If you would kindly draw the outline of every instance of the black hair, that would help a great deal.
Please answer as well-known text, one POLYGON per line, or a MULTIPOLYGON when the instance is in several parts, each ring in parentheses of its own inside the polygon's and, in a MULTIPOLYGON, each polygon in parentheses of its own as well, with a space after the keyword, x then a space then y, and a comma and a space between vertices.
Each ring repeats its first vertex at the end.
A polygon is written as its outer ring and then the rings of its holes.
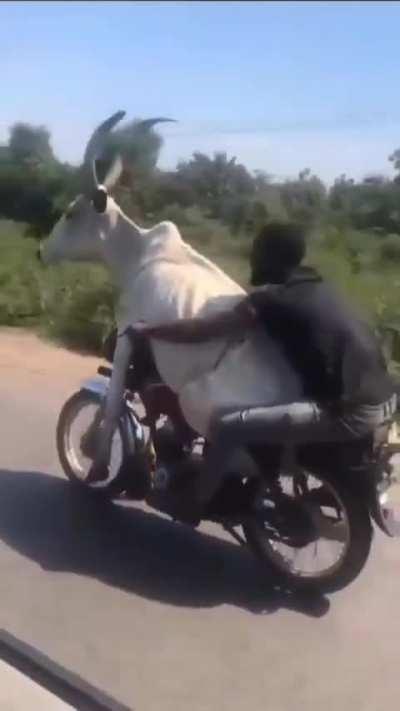
POLYGON ((269 264, 274 267, 289 271, 297 267, 302 261, 306 253, 306 246, 307 238, 306 231, 302 226, 295 223, 289 223, 271 222, 264 226, 255 239, 253 245, 253 255, 261 262, 265 263, 265 267, 269 264))

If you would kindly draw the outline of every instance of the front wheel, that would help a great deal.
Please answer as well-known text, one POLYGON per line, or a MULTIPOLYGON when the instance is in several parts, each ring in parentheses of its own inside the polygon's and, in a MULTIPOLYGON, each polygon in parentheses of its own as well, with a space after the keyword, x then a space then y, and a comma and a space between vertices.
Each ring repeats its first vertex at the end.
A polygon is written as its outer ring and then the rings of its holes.
POLYGON ((92 463, 96 445, 96 433, 102 419, 103 398, 95 392, 80 390, 68 399, 61 410, 57 425, 56 436, 57 450, 62 469, 70 481, 78 487, 102 498, 112 498, 123 492, 123 486, 120 475, 122 463, 127 454, 127 436, 121 423, 114 433, 112 443, 109 472, 108 478, 103 482, 89 484, 85 481, 92 463))
MULTIPOLYGON (((368 508, 364 506, 360 492, 355 492, 345 480, 345 474, 340 479, 327 474, 318 475, 303 471, 295 474, 282 474, 279 481, 280 491, 285 495, 287 503, 286 511, 290 525, 283 534, 284 525, 274 533, 268 521, 268 512, 263 516, 255 514, 243 526, 247 542, 266 567, 273 571, 279 581, 305 591, 333 592, 345 587, 357 578, 368 558, 372 539, 372 529, 368 508), (293 520, 297 516, 298 535, 294 533, 293 520), (290 512, 294 515, 290 521, 290 512)), ((271 499, 265 485, 265 500, 271 499)), ((261 503, 264 495, 261 491, 261 503)))

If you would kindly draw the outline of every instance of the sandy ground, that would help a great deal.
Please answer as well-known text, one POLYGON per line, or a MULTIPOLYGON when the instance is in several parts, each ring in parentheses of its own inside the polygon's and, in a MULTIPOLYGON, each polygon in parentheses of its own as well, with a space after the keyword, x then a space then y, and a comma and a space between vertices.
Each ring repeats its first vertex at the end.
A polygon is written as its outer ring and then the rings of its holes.
POLYGON ((28 379, 31 383, 58 377, 75 385, 80 378, 94 376, 100 362, 99 358, 88 356, 83 356, 56 346, 52 343, 38 338, 35 334, 29 331, 2 327, 0 331, 0 370, 3 378, 8 376, 18 383, 23 379, 28 379))

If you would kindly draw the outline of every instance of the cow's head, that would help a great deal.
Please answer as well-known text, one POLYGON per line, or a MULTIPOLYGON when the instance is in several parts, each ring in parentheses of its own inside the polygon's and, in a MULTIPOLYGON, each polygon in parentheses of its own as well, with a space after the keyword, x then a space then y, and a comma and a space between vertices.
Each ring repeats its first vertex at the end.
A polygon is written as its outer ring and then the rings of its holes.
MULTIPOLYGON (((122 156, 116 155, 101 185, 99 182, 96 169, 96 160, 101 157, 106 141, 107 135, 124 116, 125 112, 119 111, 106 120, 95 130, 86 147, 82 169, 82 193, 74 200, 54 227, 49 237, 42 245, 39 252, 42 263, 53 264, 63 261, 108 261, 107 256, 112 249, 111 242, 117 226, 121 222, 122 212, 109 193, 120 178, 123 168, 122 156)), ((148 131, 157 123, 172 120, 163 118, 146 119, 136 126, 139 130, 148 131)))

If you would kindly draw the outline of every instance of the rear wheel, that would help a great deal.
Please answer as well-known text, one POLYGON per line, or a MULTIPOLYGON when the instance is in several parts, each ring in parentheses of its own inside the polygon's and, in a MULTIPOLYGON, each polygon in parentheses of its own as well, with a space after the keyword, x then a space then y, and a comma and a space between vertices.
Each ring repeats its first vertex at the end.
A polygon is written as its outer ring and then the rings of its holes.
MULTIPOLYGON (((273 570, 278 580, 304 590, 317 590, 321 592, 333 592, 350 584, 360 573, 368 559, 372 537, 372 528, 368 510, 363 504, 360 494, 352 490, 344 480, 328 475, 312 474, 306 471, 295 474, 281 474, 279 484, 287 502, 286 512, 288 527, 283 520, 282 526, 270 523, 274 518, 274 509, 266 510, 263 515, 256 514, 247 521, 243 527, 247 542, 266 567, 273 570), (293 529, 293 519, 297 516, 298 534, 293 529)), ((266 485, 260 496, 261 508, 272 499, 266 485)))
POLYGON ((102 412, 103 400, 101 396, 89 391, 81 390, 69 398, 62 408, 57 425, 56 437, 58 454, 63 471, 73 484, 95 495, 105 498, 111 498, 121 493, 124 487, 120 477, 121 465, 127 453, 127 446, 126 435, 121 424, 115 431, 113 435, 108 478, 104 481, 90 484, 86 481, 94 456, 97 430, 102 420, 102 412))

